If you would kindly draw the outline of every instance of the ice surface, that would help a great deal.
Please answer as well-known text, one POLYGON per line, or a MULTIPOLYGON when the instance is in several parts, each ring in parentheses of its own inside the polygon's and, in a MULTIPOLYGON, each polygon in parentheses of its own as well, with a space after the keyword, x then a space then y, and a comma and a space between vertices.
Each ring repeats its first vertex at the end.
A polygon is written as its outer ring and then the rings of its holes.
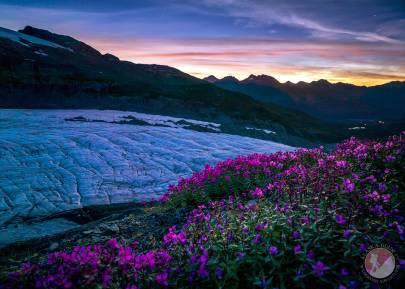
POLYGON ((189 176, 194 171, 202 169, 205 164, 214 164, 221 160, 255 152, 270 153, 280 150, 290 150, 291 147, 273 142, 226 134, 198 132, 177 127, 143 126, 102 122, 72 122, 64 119, 82 116, 88 119, 118 120, 125 116, 132 115, 155 122, 167 122, 170 118, 163 116, 149 115, 118 111, 80 110, 0 110, 0 228, 12 223, 20 223, 22 218, 43 216, 88 205, 117 203, 138 200, 146 200, 157 197, 165 192, 169 184, 176 183, 179 177, 189 176))
POLYGON ((46 221, 29 224, 19 224, 0 229, 0 248, 6 245, 19 241, 25 241, 33 238, 37 238, 59 233, 68 230, 78 227, 79 225, 75 223, 61 218, 56 218, 58 219, 46 220, 46 221))

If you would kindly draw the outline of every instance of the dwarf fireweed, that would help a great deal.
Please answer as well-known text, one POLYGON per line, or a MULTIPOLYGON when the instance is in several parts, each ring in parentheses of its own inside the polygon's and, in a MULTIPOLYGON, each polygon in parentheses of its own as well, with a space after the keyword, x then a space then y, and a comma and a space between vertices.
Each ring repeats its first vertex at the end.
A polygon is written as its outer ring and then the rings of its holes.
MULTIPOLYGON (((320 149, 301 149, 291 152, 280 152, 268 155, 255 154, 221 162, 214 167, 209 166, 172 186, 162 198, 162 206, 191 208, 186 222, 177 227, 168 228, 160 247, 149 251, 141 251, 113 240, 104 245, 79 246, 68 252, 51 253, 42 261, 34 264, 26 263, 18 270, 9 274, 4 281, 3 288, 256 288, 370 288, 370 282, 362 273, 363 253, 369 245, 384 243, 394 248, 400 257, 405 255, 404 241, 405 163, 405 133, 382 142, 372 141, 362 141, 352 138, 340 144, 333 151, 325 152, 320 149)), ((398 284, 405 278, 402 266, 396 280, 398 284)))

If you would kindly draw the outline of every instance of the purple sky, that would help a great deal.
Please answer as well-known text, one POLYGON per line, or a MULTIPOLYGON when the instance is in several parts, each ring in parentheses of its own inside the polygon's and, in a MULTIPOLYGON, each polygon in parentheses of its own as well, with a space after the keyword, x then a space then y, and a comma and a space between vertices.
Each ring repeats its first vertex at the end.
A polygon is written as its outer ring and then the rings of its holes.
POLYGON ((251 74, 269 74, 283 81, 309 81, 323 78, 335 82, 339 81, 370 85, 405 79, 405 1, 354 0, 350 1, 255 1, 219 0, 181 1, 135 1, 131 0, 117 1, 42 1, 0 1, 0 26, 17 30, 29 25, 72 36, 90 44, 104 53, 109 52, 123 59, 139 63, 150 63, 167 64, 199 77, 213 74, 218 77, 229 75, 243 78, 251 74))

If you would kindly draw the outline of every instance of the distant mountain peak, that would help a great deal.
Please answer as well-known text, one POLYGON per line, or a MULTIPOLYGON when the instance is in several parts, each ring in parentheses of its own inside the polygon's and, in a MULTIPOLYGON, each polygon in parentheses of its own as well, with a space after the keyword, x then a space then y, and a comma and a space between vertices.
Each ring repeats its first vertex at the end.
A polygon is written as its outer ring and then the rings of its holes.
POLYGON ((121 60, 118 57, 109 53, 107 53, 103 55, 104 57, 105 58, 112 62, 118 62, 121 60))
POLYGON ((278 80, 275 78, 271 76, 263 74, 259 75, 257 75, 251 74, 249 77, 241 81, 243 83, 252 83, 262 85, 268 85, 275 86, 280 84, 278 80))
POLYGON ((227 76, 223 78, 222 77, 221 81, 232 82, 238 83, 239 81, 236 77, 232 76, 227 76))
POLYGON ((312 81, 311 83, 325 85, 329 85, 333 84, 328 81, 329 80, 324 79, 320 79, 316 81, 312 81))
POLYGON ((255 74, 251 74, 244 80, 252 80, 256 79, 257 76, 255 74))
POLYGON ((36 28, 32 26, 25 26, 24 29, 18 30, 18 32, 29 35, 38 37, 39 38, 44 39, 51 38, 53 34, 53 33, 47 30, 36 28))
POLYGON ((219 79, 213 75, 211 75, 202 79, 209 82, 211 83, 214 83, 218 81, 219 79))

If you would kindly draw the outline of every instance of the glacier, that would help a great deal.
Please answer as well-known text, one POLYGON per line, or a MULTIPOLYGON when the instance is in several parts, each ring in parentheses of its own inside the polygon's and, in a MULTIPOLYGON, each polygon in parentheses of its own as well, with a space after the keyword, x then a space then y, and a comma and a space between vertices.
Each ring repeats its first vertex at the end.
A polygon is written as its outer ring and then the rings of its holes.
MULTIPOLYGON (((179 178, 186 177, 203 168, 205 164, 213 165, 222 160, 252 153, 270 153, 281 150, 292 150, 292 147, 274 142, 221 133, 201 132, 190 130, 175 123, 182 119, 163 116, 142 114, 134 112, 104 110, 26 110, 0 109, 0 245, 35 236, 35 231, 28 236, 19 234, 15 231, 29 231, 23 224, 24 220, 38 218, 69 210, 91 205, 122 203, 126 202, 150 200, 158 197, 164 193, 170 184, 176 183, 179 178), (147 121, 149 125, 140 125, 117 123, 129 116, 147 121), (75 118, 83 118, 87 121, 67 121, 75 118), (170 124, 163 126, 156 126, 156 124, 170 124)), ((220 125, 214 123, 186 120, 187 122, 212 127, 220 131, 220 125)), ((44 232, 43 228, 37 230, 41 235, 51 233, 53 227, 58 227, 57 222, 55 226, 48 225, 49 232, 44 232)), ((69 228, 68 224, 63 220, 64 227, 69 228)))

